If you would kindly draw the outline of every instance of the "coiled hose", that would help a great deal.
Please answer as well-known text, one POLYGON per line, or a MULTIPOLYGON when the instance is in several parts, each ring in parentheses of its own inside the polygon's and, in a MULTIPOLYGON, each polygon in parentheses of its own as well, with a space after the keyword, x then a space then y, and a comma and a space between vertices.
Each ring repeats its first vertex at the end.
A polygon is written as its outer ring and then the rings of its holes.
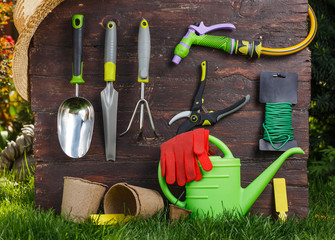
POLYGON ((261 54, 268 55, 277 56, 288 55, 299 51, 308 46, 311 42, 315 36, 317 31, 317 23, 316 16, 313 10, 309 4, 308 6, 308 14, 310 18, 311 25, 310 30, 308 35, 303 41, 296 45, 286 48, 269 48, 261 47, 261 54))

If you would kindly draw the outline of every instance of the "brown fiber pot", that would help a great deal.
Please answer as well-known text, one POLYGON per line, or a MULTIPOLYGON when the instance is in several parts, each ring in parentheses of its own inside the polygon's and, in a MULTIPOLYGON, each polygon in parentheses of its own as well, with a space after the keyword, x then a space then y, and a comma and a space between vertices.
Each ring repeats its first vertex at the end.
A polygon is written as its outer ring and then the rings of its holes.
POLYGON ((157 191, 136 186, 130 185, 126 183, 119 183, 114 185, 109 189, 104 198, 104 210, 105 214, 122 214, 136 216, 142 216, 145 218, 149 217, 155 214, 159 211, 164 209, 164 202, 161 196, 157 191))
POLYGON ((89 217, 92 213, 93 214, 97 213, 99 207, 102 199, 106 190, 108 186, 100 183, 94 182, 89 181, 84 179, 71 177, 64 177, 64 185, 62 203, 61 210, 61 214, 68 218, 72 219, 75 221, 82 221, 89 217))

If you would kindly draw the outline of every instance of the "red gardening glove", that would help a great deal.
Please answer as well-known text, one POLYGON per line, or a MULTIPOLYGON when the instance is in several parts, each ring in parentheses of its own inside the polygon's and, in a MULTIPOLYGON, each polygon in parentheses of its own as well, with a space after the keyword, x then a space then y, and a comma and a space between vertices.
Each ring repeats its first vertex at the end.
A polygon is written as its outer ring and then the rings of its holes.
MULTIPOLYGON (((166 176, 166 182, 169 184, 173 184, 177 180, 178 185, 182 186, 185 185, 186 180, 185 163, 184 156, 188 156, 185 158, 194 158, 193 153, 193 149, 190 151, 184 151, 186 150, 185 146, 181 144, 181 139, 179 135, 166 142, 161 145, 161 167, 162 177, 166 176)), ((193 136, 185 138, 188 143, 187 145, 191 147, 193 146, 193 136)))
POLYGON ((176 166, 177 182, 179 186, 184 186, 187 180, 188 183, 189 182, 195 179, 196 175, 196 167, 195 167, 197 160, 193 150, 193 132, 187 132, 178 135, 175 137, 174 148, 175 155, 176 159, 176 166))
POLYGON ((193 180, 199 181, 202 177, 197 160, 197 156, 201 165, 204 170, 208 171, 212 169, 212 164, 207 154, 209 148, 208 145, 208 139, 209 131, 204 129, 197 129, 190 132, 183 133, 166 142, 161 145, 161 167, 162 177, 166 176, 166 182, 169 184, 174 184, 177 175, 177 183, 181 186, 185 185, 186 181, 189 182, 193 180))
MULTIPOLYGON (((205 171, 209 171, 212 170, 213 166, 210 160, 208 155, 209 149, 209 131, 202 128, 193 131, 194 133, 194 142, 193 147, 194 145, 194 152, 198 159, 202 167, 205 171)), ((203 179, 199 168, 199 173, 196 174, 195 182, 196 181, 203 179)))
POLYGON ((168 184, 172 184, 175 182, 176 178, 175 173, 176 169, 175 165, 176 165, 174 149, 174 144, 175 138, 173 138, 161 144, 161 157, 160 155, 161 173, 161 174, 163 178, 166 174, 166 181, 168 184))

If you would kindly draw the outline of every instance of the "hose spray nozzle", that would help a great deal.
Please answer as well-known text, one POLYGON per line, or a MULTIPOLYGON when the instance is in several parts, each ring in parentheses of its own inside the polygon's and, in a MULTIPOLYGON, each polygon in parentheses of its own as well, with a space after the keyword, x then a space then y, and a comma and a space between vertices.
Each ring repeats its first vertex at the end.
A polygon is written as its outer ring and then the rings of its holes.
POLYGON ((261 43, 256 41, 251 42, 235 40, 235 39, 222 36, 207 35, 206 33, 216 30, 223 29, 235 30, 236 29, 234 25, 229 23, 219 24, 213 25, 208 27, 202 22, 198 25, 191 25, 188 27, 188 31, 176 47, 174 53, 175 54, 172 61, 176 64, 179 64, 181 60, 187 56, 192 45, 197 45, 215 48, 220 49, 230 54, 235 53, 235 54, 246 55, 252 58, 259 58, 261 49, 261 43))

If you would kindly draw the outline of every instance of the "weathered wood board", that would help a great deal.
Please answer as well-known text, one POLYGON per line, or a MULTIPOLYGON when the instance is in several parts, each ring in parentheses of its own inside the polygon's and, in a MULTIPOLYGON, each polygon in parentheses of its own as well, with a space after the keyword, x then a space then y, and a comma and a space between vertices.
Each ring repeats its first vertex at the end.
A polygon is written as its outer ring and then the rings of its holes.
MULTIPOLYGON (((219 23, 230 22, 236 26, 236 31, 217 31, 212 34, 223 35, 243 40, 261 40, 266 47, 286 47, 299 43, 307 36, 307 0, 230 1, 226 0, 186 1, 153 1, 131 0, 125 1, 99 0, 93 1, 75 0, 66 0, 47 16, 38 29, 31 44, 29 54, 29 73, 31 92, 31 106, 35 114, 35 133, 34 152, 37 163, 35 179, 36 190, 35 203, 43 208, 54 208, 58 213, 61 205, 63 181, 63 176, 81 177, 89 180, 101 182, 111 186, 116 183, 123 182, 144 187, 160 190, 157 178, 157 170, 160 153, 160 144, 174 136, 181 120, 169 127, 168 121, 178 112, 190 109, 200 78, 200 62, 208 60, 208 79, 204 95, 204 105, 210 110, 218 110, 227 107, 249 93, 251 97, 250 102, 239 111, 224 118, 214 126, 208 127, 210 134, 222 140, 241 161, 242 186, 245 187, 279 156, 279 152, 262 152, 258 150, 258 140, 263 137, 262 124, 264 120, 264 104, 258 103, 260 71, 273 71, 294 72, 298 73, 298 102, 293 108, 294 137, 306 154, 291 156, 274 177, 286 177, 290 215, 294 214, 305 217, 308 211, 307 161, 309 145, 308 112, 310 101, 310 86, 311 70, 310 53, 307 48, 293 55, 280 57, 263 56, 259 59, 251 60, 242 56, 230 55, 218 50, 196 46, 192 46, 190 53, 179 65, 173 65, 171 61, 174 48, 187 31, 188 25, 202 21, 208 26, 219 23), (144 133, 145 141, 137 142, 137 136, 139 129, 139 112, 136 116, 135 120, 128 134, 117 138, 117 159, 114 163, 105 161, 100 92, 106 87, 103 78, 104 36, 104 24, 112 19, 118 24, 117 75, 114 87, 119 93, 118 118, 118 134, 126 129, 135 106, 140 97, 140 85, 137 81, 137 38, 139 23, 143 17, 149 21, 151 36, 151 52, 150 79, 145 89, 145 97, 149 102, 159 139, 154 139, 148 119, 145 118, 144 133), (64 154, 58 142, 56 120, 58 108, 63 100, 75 95, 75 87, 70 84, 72 65, 72 37, 71 16, 78 13, 85 15, 84 52, 83 56, 85 85, 80 86, 80 95, 90 100, 94 107, 96 116, 92 143, 87 155, 80 159, 71 159, 64 154)), ((253 210, 268 215, 274 213, 274 205, 272 183, 270 183, 254 205, 253 210)), ((173 186, 173 191, 180 191, 179 187, 173 186)))

